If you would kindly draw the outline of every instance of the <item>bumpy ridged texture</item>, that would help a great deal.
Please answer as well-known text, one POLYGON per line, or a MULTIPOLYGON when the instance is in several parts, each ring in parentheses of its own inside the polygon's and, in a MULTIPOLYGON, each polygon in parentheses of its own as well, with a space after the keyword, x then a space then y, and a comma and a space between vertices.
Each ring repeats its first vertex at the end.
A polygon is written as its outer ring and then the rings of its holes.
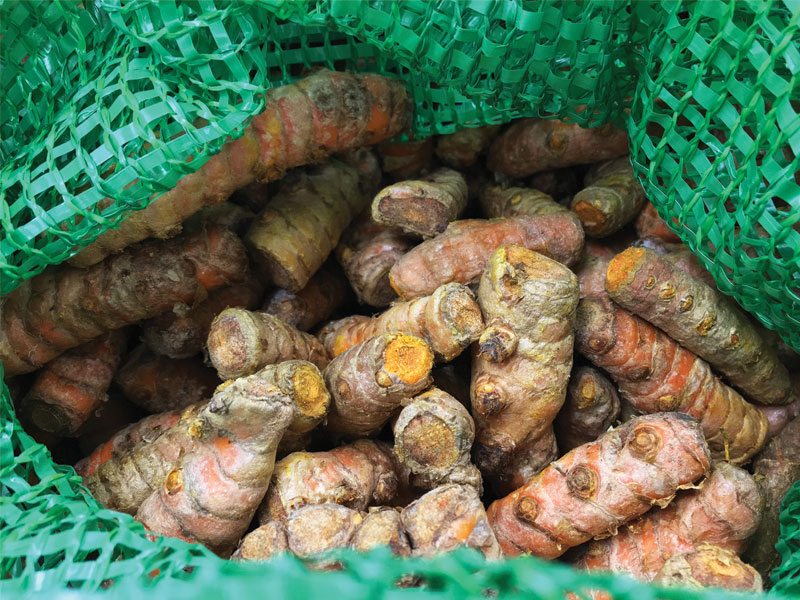
POLYGON ((698 489, 680 492, 674 501, 664 509, 651 511, 640 519, 625 526, 614 536, 588 543, 576 565, 580 568, 625 573, 645 581, 652 581, 671 557, 697 549, 702 543, 708 543, 736 553, 742 553, 748 539, 760 524, 764 504, 762 495, 753 476, 742 469, 726 463, 717 463, 711 473, 698 489))
POLYGON ((359 186, 359 175, 355 168, 336 160, 331 160, 323 165, 290 175, 282 184, 280 190, 269 202, 250 227, 245 238, 252 251, 253 259, 274 285, 292 292, 299 292, 322 265, 338 243, 342 233, 348 225, 370 202, 359 186))
POLYGON ((351 444, 339 447, 327 452, 297 452, 285 457, 276 464, 271 484, 257 517, 262 526, 268 522, 285 520, 293 511, 303 506, 334 503, 363 512, 369 506, 387 504, 394 500, 402 481, 402 475, 393 460, 390 448, 381 442, 369 440, 359 440, 351 444))
POLYGON ((331 361, 324 373, 326 383, 331 392, 333 402, 326 427, 334 433, 352 438, 366 437, 375 433, 385 424, 404 399, 414 396, 430 385, 430 372, 433 365, 433 354, 425 341, 420 338, 400 333, 376 335, 349 349, 331 361))
POLYGON ((710 467, 710 456, 702 434, 694 419, 677 413, 663 413, 635 418, 604 435, 596 441, 576 448, 547 467, 525 485, 508 496, 494 502, 488 509, 489 519, 505 555, 515 555, 526 552, 545 558, 556 558, 567 550, 591 539, 615 533, 621 525, 642 515, 654 505, 667 505, 679 489, 690 487, 707 473, 710 467))
POLYGON ((68 349, 77 346, 106 332, 160 314, 178 304, 188 305, 205 298, 209 290, 239 281, 244 275, 248 266, 244 248, 236 236, 226 230, 211 229, 166 241, 150 241, 111 257, 86 271, 65 266, 52 268, 29 282, 2 300, 2 319, 0 323, 0 356, 7 376, 33 371, 68 349))
POLYGON ((520 216, 489 220, 465 220, 452 222, 443 233, 418 245, 399 260, 390 271, 390 282, 402 300, 431 294, 440 285, 453 282, 468 284, 477 282, 492 253, 501 246, 518 245, 534 250, 567 265, 575 263, 580 256, 583 247, 584 235, 578 219, 572 214, 551 214, 532 216, 520 216))
POLYGON ((58 435, 74 435, 107 398, 107 392, 123 354, 127 340, 127 332, 119 330, 105 335, 93 341, 66 352, 49 363, 39 372, 29 391, 20 404, 19 409, 21 418, 42 430, 58 435))
POLYGON ((795 398, 787 369, 780 362, 773 348, 769 347, 756 328, 742 311, 715 289, 687 274, 653 251, 645 248, 631 248, 616 256, 609 265, 606 286, 610 296, 617 303, 660 328, 683 346, 705 360, 724 375, 730 383, 752 399, 762 404, 787 404, 795 398))
POLYGON ((160 197, 145 209, 129 217, 118 230, 106 233, 71 262, 79 267, 94 264, 109 254, 148 237, 166 237, 178 230, 182 221, 207 205, 223 202, 236 190, 255 181, 273 181, 282 177, 289 168, 320 161, 331 154, 368 145, 401 132, 409 124, 410 108, 405 91, 398 83, 377 76, 327 72, 322 71, 295 84, 269 91, 265 99, 267 109, 254 117, 242 136, 226 145, 196 172, 181 179, 173 189, 160 197))
POLYGON ((566 266, 517 245, 497 249, 491 257, 479 284, 478 297, 487 326, 474 347, 472 367, 471 394, 472 411, 476 421, 476 463, 486 478, 505 494, 520 486, 546 464, 535 465, 525 458, 543 437, 552 440, 552 423, 564 402, 570 371, 572 367, 574 322, 579 292, 577 278, 566 266))
POLYGON ((480 203, 483 214, 489 218, 523 215, 533 216, 537 215, 563 213, 569 210, 556 202, 550 195, 533 188, 511 187, 506 188, 496 185, 486 185, 481 190, 479 196, 480 203))
POLYGON ((627 157, 596 166, 587 173, 584 181, 585 187, 575 195, 571 203, 571 208, 579 217, 588 236, 598 238, 606 237, 620 230, 637 216, 645 202, 644 190, 634 174, 627 157))
POLYGON ((628 153, 628 139, 625 132, 610 125, 592 129, 583 128, 577 125, 551 120, 524 119, 515 123, 498 138, 493 143, 489 153, 487 165, 492 170, 514 178, 520 178, 540 172, 574 165, 589 164, 618 157, 628 153))
POLYGON ((191 426, 192 445, 137 510, 136 516, 150 531, 190 541, 197 541, 223 556, 230 555, 247 529, 269 485, 279 442, 295 416, 295 406, 327 394, 319 372, 312 364, 301 361, 288 361, 279 365, 269 366, 253 375, 236 380, 218 391, 191 426))
POLYGON ((211 325, 207 342, 209 358, 216 369, 221 379, 231 379, 252 373, 266 365, 293 359, 308 360, 323 369, 328 362, 328 356, 322 345, 315 337, 300 331, 284 322, 279 318, 265 312, 240 309, 226 309, 215 318, 211 325))
POLYGON ((690 415, 699 420, 714 457, 740 464, 747 462, 764 446, 769 425, 763 414, 715 376, 706 362, 645 321, 616 306, 606 298, 596 297, 583 299, 578 307, 576 333, 576 349, 597 366, 608 372, 617 384, 621 395, 639 412, 679 411, 690 415))

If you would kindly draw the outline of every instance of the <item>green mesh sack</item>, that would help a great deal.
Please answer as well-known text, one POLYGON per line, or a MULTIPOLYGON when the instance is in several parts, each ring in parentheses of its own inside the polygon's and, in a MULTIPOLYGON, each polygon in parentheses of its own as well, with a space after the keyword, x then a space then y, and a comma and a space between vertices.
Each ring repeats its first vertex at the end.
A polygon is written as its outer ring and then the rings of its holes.
MULTIPOLYGON (((280 0, 157 2, 151 0, 7 1, 0 3, 0 294, 68 257, 200 167, 264 108, 264 90, 296 80, 310 67, 380 72, 404 81, 415 103, 413 134, 419 137, 526 116, 567 118, 589 127, 613 120, 629 129, 634 166, 661 214, 712 271, 720 286, 798 349, 800 342, 798 195, 798 29, 800 2, 626 2, 424 1, 280 0)), ((5 385, 0 390, 0 596, 141 596, 151 590, 171 598, 325 596, 333 590, 347 598, 407 597, 444 598, 564 598, 566 592, 607 591, 615 598, 733 598, 732 593, 661 590, 621 577, 575 572, 565 566, 527 558, 491 563, 466 550, 428 560, 400 560, 380 551, 367 555, 341 554, 342 572, 316 573, 290 557, 259 565, 224 562, 203 548, 167 538, 150 539, 131 517, 99 507, 71 468, 54 464, 47 450, 21 430, 5 385), (392 584, 409 572, 421 577, 424 587, 401 589, 392 584)), ((800 483, 787 498, 782 516, 781 567, 773 571, 773 596, 800 594, 800 483)))

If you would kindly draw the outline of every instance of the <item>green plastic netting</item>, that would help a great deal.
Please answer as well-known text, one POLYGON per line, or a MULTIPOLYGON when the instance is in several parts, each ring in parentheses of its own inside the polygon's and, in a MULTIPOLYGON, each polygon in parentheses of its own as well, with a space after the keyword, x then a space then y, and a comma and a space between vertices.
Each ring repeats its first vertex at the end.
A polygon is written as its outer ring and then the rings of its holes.
MULTIPOLYGON (((798 90, 800 1, 739 2, 542 2, 478 0, 440 1, 279 0, 156 2, 151 0, 37 1, 0 0, 0 294, 66 258, 201 166, 263 108, 263 90, 297 79, 311 66, 385 73, 404 80, 415 102, 414 133, 418 137, 525 116, 569 118, 588 127, 612 120, 629 128, 634 166, 663 218, 677 217, 676 231, 712 271, 719 286, 796 348, 800 348, 800 94, 798 90)), ((618 598, 726 598, 721 592, 662 591, 624 578, 581 573, 528 558, 491 564, 466 551, 430 560, 401 561, 382 553, 343 556, 343 572, 313 573, 289 557, 262 566, 223 562, 202 548, 169 539, 150 540, 130 517, 100 508, 71 468, 55 465, 46 449, 21 431, 4 384, 0 401, 0 592, 3 598, 78 588, 81 599, 110 588, 115 595, 139 597, 149 589, 178 599, 265 594, 272 598, 338 593, 348 598, 404 597, 447 598, 484 597, 489 589, 503 597, 564 598, 564 592, 603 588, 618 598), (391 584, 408 571, 422 576, 427 585, 421 589, 397 589, 391 584)), ((800 483, 785 502, 780 548, 784 561, 774 575, 776 593, 800 594, 800 483)))

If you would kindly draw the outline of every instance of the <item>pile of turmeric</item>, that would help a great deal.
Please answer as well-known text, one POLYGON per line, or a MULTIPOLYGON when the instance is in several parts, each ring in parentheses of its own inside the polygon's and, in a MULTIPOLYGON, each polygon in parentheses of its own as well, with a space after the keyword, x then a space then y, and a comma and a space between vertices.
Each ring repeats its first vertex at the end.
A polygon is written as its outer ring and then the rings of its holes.
MULTIPOLYGON (((611 125, 590 129, 555 120, 523 119, 507 127, 494 125, 408 142, 389 141, 410 123, 409 96, 399 83, 376 76, 321 71, 267 94, 267 108, 205 165, 75 259, 89 268, 52 267, 0 301, 0 356, 24 425, 58 452, 86 455, 75 465, 86 486, 104 506, 133 515, 154 533, 199 542, 223 557, 260 561, 288 552, 315 569, 342 569, 332 550, 385 548, 399 556, 431 557, 461 547, 474 548, 489 559, 526 554, 666 584, 758 590, 774 565, 780 501, 800 475, 797 457, 800 380, 792 382, 797 360, 719 291, 708 272, 647 202, 627 158, 627 135, 611 125)), ((399 574, 399 586, 427 585, 421 575, 399 574)))

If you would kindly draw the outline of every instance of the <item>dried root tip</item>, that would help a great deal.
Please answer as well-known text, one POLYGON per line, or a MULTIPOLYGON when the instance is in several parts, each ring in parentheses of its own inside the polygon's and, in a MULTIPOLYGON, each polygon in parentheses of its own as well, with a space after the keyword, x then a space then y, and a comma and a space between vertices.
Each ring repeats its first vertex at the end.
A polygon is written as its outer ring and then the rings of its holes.
POLYGON ((689 486, 707 473, 710 467, 710 456, 702 433, 694 419, 675 413, 661 413, 637 418, 601 436, 598 440, 576 448, 548 466, 515 492, 493 503, 486 513, 504 553, 516 555, 526 552, 545 558, 554 558, 594 537, 602 537, 614 533, 622 522, 634 519, 648 511, 655 504, 669 502, 678 490, 689 486))
POLYGON ((680 239, 667 225, 660 217, 655 207, 651 203, 647 202, 635 221, 635 230, 640 239, 653 239, 665 243, 680 243, 680 239))
POLYGON ((762 579, 757 570, 745 563, 734 552, 704 543, 691 552, 674 556, 667 561, 656 576, 654 582, 661 586, 697 589, 710 587, 741 591, 763 592, 762 579))
POLYGON ((352 548, 361 552, 366 552, 379 547, 388 547, 396 556, 409 556, 411 552, 410 543, 404 529, 400 514, 396 509, 385 507, 379 507, 370 510, 367 514, 363 516, 363 520, 356 530, 351 543, 352 548))
POLYGON ((368 506, 392 503, 399 492, 401 474, 395 464, 390 448, 385 443, 369 440, 359 440, 351 444, 339 447, 328 452, 297 452, 285 457, 276 464, 271 485, 257 515, 259 523, 284 519, 294 510, 308 504, 339 504, 357 510, 365 510, 368 506))
POLYGON ((463 176, 458 172, 444 167, 418 180, 404 181, 386 187, 377 194, 372 203, 372 217, 377 222, 428 238, 442 232, 466 207, 467 199, 467 186, 463 176))
POLYGON ((586 176, 587 186, 573 197, 571 208, 579 217, 587 234, 592 237, 605 237, 616 232, 636 217, 645 201, 644 190, 635 176, 627 158, 622 158, 598 166, 586 176))
POLYGON ((687 349, 707 361, 724 375, 733 385, 758 402, 764 404, 788 404, 794 399, 788 371, 779 361, 775 352, 766 343, 744 313, 716 290, 678 269, 651 249, 633 247, 617 255, 608 266, 606 288, 612 299, 626 309, 649 321, 687 349))
POLYGON ((460 402, 445 392, 435 388, 414 398, 401 411, 393 428, 395 442, 394 451, 400 463, 410 470, 412 484, 425 490, 447 483, 460 483, 474 486, 482 494, 481 474, 471 463, 470 454, 475 433, 474 423, 469 413, 460 402))
POLYGON ((225 287, 212 291, 206 299, 191 308, 187 306, 176 307, 142 324, 142 339, 155 353, 172 358, 188 358, 196 355, 204 349, 212 321, 222 311, 227 308, 237 308, 256 309, 264 293, 264 286, 257 278, 248 277, 243 283, 225 287))
POLYGON ((284 454, 300 450, 306 446, 310 432, 322 423, 326 416, 330 405, 330 397, 321 374, 317 367, 297 360, 299 364, 291 374, 290 379, 295 412, 292 421, 282 437, 279 448, 279 453, 284 454))
POLYGON ((515 123, 494 141, 489 152, 487 163, 490 170, 515 178, 521 178, 540 172, 581 164, 589 164, 622 156, 628 153, 628 141, 625 132, 610 125, 590 129, 554 120, 522 119, 515 123))
POLYGON ((322 265, 337 244, 342 233, 353 218, 367 206, 368 198, 361 193, 358 173, 355 169, 341 162, 333 160, 319 167, 296 173, 288 179, 249 229, 245 238, 251 249, 253 258, 272 283, 281 288, 298 293, 322 265))
POLYGON ((571 375, 568 387, 566 401, 554 422, 560 448, 565 452, 588 442, 594 441, 614 423, 620 411, 620 400, 616 389, 611 381, 598 369, 586 366, 576 368, 571 375))
POLYGON ((486 558, 497 559, 501 557, 500 548, 487 518, 486 513, 475 488, 471 486, 450 484, 435 488, 405 508, 400 515, 410 541, 413 555, 418 556, 431 556, 449 551, 462 546, 473 548, 483 553, 486 558))
POLYGON ((489 324, 481 335, 478 341, 478 353, 491 362, 503 362, 507 360, 515 353, 517 346, 519 340, 515 331, 509 324, 504 322, 500 319, 495 319, 489 324))
POLYGON ((122 331, 115 331, 67 352, 46 365, 37 375, 29 391, 20 403, 19 412, 23 422, 30 423, 43 431, 61 436, 73 436, 106 399, 108 389, 127 342, 127 334, 122 331))
POLYGON ((523 215, 531 216, 562 213, 567 213, 568 209, 555 202, 552 197, 536 189, 516 187, 503 188, 497 185, 487 185, 482 188, 479 198, 483 214, 488 218, 505 217, 523 215))
POLYGON ((221 379, 231 379, 255 372, 263 366, 293 359, 307 360, 322 368, 328 363, 327 355, 322 345, 315 337, 299 331, 272 315, 262 312, 254 312, 241 309, 226 309, 215 318, 211 326, 207 344, 210 359, 221 379))
POLYGON ((434 137, 422 140, 403 142, 383 142, 376 147, 382 162, 384 172, 394 180, 399 180, 417 176, 429 172, 434 166, 434 137))
POLYGON ((365 215, 345 231, 339 244, 336 249, 336 256, 360 302, 377 307, 387 307, 397 296, 389 283, 389 271, 401 256, 413 247, 416 241, 398 229, 390 228, 377 224, 365 215))
POLYGON ((116 374, 115 380, 123 394, 129 401, 151 413, 156 413, 183 408, 209 398, 220 381, 213 369, 205 366, 200 356, 184 359, 172 359, 152 353, 145 345, 141 345, 128 356, 125 363, 116 374))
POLYGON ((319 336, 330 355, 335 357, 355 345, 373 336, 393 332, 402 332, 422 338, 428 343, 438 361, 450 361, 464 351, 480 334, 483 328, 483 317, 474 295, 466 286, 458 284, 446 284, 436 289, 431 295, 406 302, 397 303, 374 319, 358 316, 350 317, 331 323, 320 332, 319 336))
POLYGON ((499 132, 501 126, 495 125, 486 125, 486 126, 464 129, 455 132, 451 134, 439 136, 436 141, 436 155, 446 165, 455 169, 462 169, 473 166, 478 160, 479 156, 484 153, 490 143, 499 132))
POLYGON ((287 290, 279 289, 275 290, 268 295, 262 308, 264 312, 275 315, 285 322, 301 331, 308 331, 321 322, 329 318, 350 300, 352 294, 347 281, 336 266, 330 263, 318 271, 301 291, 294 293, 287 290))
POLYGON ((325 371, 325 380, 332 394, 334 402, 328 421, 328 430, 350 437, 366 437, 378 431, 404 399, 418 393, 430 385, 430 373, 433 363, 433 354, 425 340, 405 334, 382 334, 353 347, 333 360, 325 371))

